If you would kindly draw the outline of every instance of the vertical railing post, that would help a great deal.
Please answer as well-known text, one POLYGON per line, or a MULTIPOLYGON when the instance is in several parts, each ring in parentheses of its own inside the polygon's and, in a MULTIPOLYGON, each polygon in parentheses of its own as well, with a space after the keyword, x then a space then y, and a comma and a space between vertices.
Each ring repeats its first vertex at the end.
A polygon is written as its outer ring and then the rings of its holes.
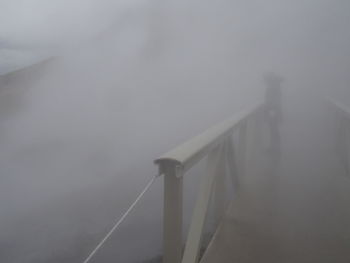
POLYGON ((226 153, 228 169, 229 170, 229 174, 231 177, 232 182, 232 186, 234 193, 238 190, 240 182, 238 178, 238 173, 236 155, 234 145, 230 136, 227 140, 226 145, 226 149, 227 153, 226 153))
POLYGON ((350 136, 349 137, 350 127, 349 123, 348 119, 347 119, 342 116, 340 116, 340 125, 339 130, 340 128, 339 137, 339 141, 338 145, 340 154, 340 159, 343 165, 346 172, 347 173, 349 173, 350 169, 349 164, 349 156, 350 158, 349 149, 350 144, 349 140, 350 136))
POLYGON ((335 133, 334 137, 335 139, 335 151, 337 155, 337 156, 341 161, 342 159, 342 149, 341 151, 342 145, 341 135, 342 133, 342 119, 340 115, 339 115, 337 111, 333 111, 335 112, 335 133))
POLYGON ((163 263, 180 263, 182 258, 182 222, 183 182, 183 178, 180 170, 176 169, 175 165, 168 164, 161 166, 162 172, 164 175, 164 197, 163 220, 163 263))
POLYGON ((213 221, 215 226, 218 223, 222 217, 223 216, 226 209, 226 198, 227 200, 226 191, 226 152, 227 154, 226 148, 227 146, 225 142, 220 146, 220 150, 216 166, 215 179, 214 183, 213 196, 214 219, 213 221))
POLYGON ((190 226, 183 259, 182 263, 197 263, 199 254, 205 221, 212 190, 216 177, 218 169, 219 161, 222 156, 222 146, 218 146, 210 152, 207 158, 207 172, 205 176, 201 181, 199 191, 198 198, 196 202, 190 226))
POLYGON ((245 176, 246 172, 247 152, 247 119, 240 124, 239 131, 238 146, 238 150, 239 162, 238 160, 239 166, 239 175, 242 179, 245 176))
POLYGON ((266 87, 265 98, 265 108, 266 116, 270 131, 270 140, 269 151, 273 160, 277 163, 279 162, 281 153, 281 147, 280 142, 281 144, 280 133, 280 124, 282 120, 282 108, 281 103, 282 97, 281 88, 281 84, 283 81, 283 77, 273 73, 265 75, 265 83, 266 87))
POLYGON ((350 123, 348 118, 346 121, 347 122, 346 129, 345 145, 346 149, 346 166, 347 172, 349 175, 350 169, 350 123))
POLYGON ((345 138, 346 142, 345 143, 346 147, 346 151, 347 165, 347 172, 349 176, 350 170, 350 123, 348 118, 347 121, 346 140, 345 138))
POLYGON ((252 120, 253 124, 252 145, 252 157, 254 161, 255 163, 259 157, 260 158, 261 151, 263 148, 263 120, 264 114, 263 110, 261 113, 260 111, 255 113, 252 120))

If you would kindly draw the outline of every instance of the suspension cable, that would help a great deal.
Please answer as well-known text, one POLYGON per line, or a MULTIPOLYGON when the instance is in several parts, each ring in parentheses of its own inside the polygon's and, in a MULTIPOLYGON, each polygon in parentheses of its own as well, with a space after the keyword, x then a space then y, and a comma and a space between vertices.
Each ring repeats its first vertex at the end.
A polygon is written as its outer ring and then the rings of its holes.
POLYGON ((121 224, 134 208, 136 205, 148 190, 154 182, 157 177, 159 177, 159 175, 154 175, 149 181, 145 187, 135 200, 122 216, 116 223, 112 228, 106 235, 99 243, 95 248, 83 262, 84 263, 89 263, 92 258, 104 244, 109 238, 113 233, 121 224))

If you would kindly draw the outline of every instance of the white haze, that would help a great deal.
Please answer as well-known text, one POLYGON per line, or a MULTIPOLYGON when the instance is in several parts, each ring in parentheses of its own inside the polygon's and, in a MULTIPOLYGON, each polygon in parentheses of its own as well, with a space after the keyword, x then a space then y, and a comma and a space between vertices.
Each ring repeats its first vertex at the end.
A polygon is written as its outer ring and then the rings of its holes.
MULTIPOLYGON (((95 0, 55 1, 33 0, 20 1, 0 0, 0 49, 28 52, 34 56, 55 56, 45 67, 28 74, 18 72, 18 77, 1 83, 0 100, 0 125, 1 129, 0 152, 0 226, 3 230, 0 239, 0 261, 5 263, 34 262, 76 262, 83 259, 89 250, 133 199, 149 177, 157 172, 151 161, 173 147, 259 98, 263 93, 262 74, 267 71, 274 71, 285 76, 285 90, 304 90, 331 93, 340 97, 349 96, 350 40, 349 22, 350 4, 345 1, 318 0, 294 1, 191 0, 165 1, 119 1, 95 0)), ((149 224, 151 229, 158 229, 160 220, 161 182, 147 200, 132 221, 138 222, 131 226, 149 224)), ((133 227, 125 224, 125 232, 117 233, 101 262, 112 262, 117 257, 112 246, 132 246, 133 240, 124 243, 119 241, 125 237, 140 239, 133 227)), ((139 262, 140 258, 154 257, 159 253, 160 241, 157 232, 148 246, 149 250, 140 248, 139 255, 124 255, 120 262, 139 262)))

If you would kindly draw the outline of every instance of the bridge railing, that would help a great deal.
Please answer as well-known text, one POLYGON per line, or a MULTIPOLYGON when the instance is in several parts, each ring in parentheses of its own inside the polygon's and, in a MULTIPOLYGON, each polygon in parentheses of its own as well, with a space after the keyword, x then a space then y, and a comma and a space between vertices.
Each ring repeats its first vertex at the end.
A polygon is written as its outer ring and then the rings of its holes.
POLYGON ((334 122, 335 120, 335 147, 337 155, 344 169, 348 176, 350 175, 350 117, 350 108, 339 102, 333 99, 329 99, 331 103, 333 111, 335 115, 334 122))
POLYGON ((216 125, 158 158, 154 162, 159 168, 158 174, 153 176, 136 199, 109 231, 90 253, 83 263, 89 263, 110 237, 117 230, 158 177, 164 174, 163 235, 163 263, 197 263, 206 216, 211 196, 215 193, 214 205, 215 217, 219 218, 223 215, 225 208, 226 175, 228 171, 234 191, 240 186, 238 178, 244 176, 246 172, 248 141, 261 146, 262 140, 263 121, 269 132, 269 153, 276 164, 279 160, 280 150, 280 143, 279 126, 282 119, 281 96, 281 90, 278 84, 274 81, 266 91, 264 100, 255 104, 248 108, 237 113, 231 118, 216 125), (182 246, 183 210, 183 178, 191 168, 205 157, 207 158, 206 173, 201 180, 199 191, 192 218, 184 251, 182 246), (238 131, 238 145, 233 145, 233 135, 238 131), (248 132, 251 122, 255 123, 252 133, 248 132), (252 134, 255 139, 248 138, 247 134, 252 134))
POLYGON ((223 213, 222 208, 222 204, 224 197, 224 191, 226 166, 235 188, 237 188, 238 182, 237 157, 239 152, 239 161, 240 167, 239 172, 244 173, 244 167, 247 145, 247 122, 253 120, 261 122, 264 110, 265 102, 260 102, 247 109, 236 114, 231 118, 211 128, 206 131, 172 150, 154 161, 159 167, 159 173, 164 175, 164 187, 163 248, 163 263, 193 263, 198 261, 198 257, 201 246, 201 241, 207 212, 211 195, 215 193, 214 208, 217 213, 223 213), (197 163, 207 156, 207 163, 206 174, 202 177, 197 199, 193 213, 184 252, 182 242, 182 229, 183 225, 182 218, 183 209, 182 205, 183 193, 183 179, 187 172, 197 163), (238 141, 237 150, 231 138, 235 132, 238 132, 238 141))

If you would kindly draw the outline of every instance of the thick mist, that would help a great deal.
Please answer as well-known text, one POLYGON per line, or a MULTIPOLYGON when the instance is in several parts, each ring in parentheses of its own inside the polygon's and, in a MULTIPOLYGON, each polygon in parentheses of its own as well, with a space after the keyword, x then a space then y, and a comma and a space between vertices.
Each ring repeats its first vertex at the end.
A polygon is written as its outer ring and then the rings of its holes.
MULTIPOLYGON (((148 179, 158 172, 152 161, 163 153, 257 100, 262 98, 264 93, 263 74, 269 70, 284 76, 283 91, 284 110, 298 126, 286 125, 282 131, 290 135, 284 142, 284 147, 294 146, 307 122, 317 131, 318 127, 312 120, 323 119, 316 113, 322 95, 331 95, 349 103, 350 32, 348 28, 350 4, 345 1, 316 0, 300 1, 243 1, 239 0, 199 1, 194 0, 164 1, 45 1, 41 0, 11 1, 2 0, 0 12, 0 69, 6 72, 14 65, 25 65, 45 57, 49 59, 33 66, 0 76, 0 208, 0 261, 5 263, 36 262, 80 262, 135 198, 148 179)), ((161 254, 162 186, 160 178, 127 224, 110 240, 107 248, 96 258, 96 262, 144 262, 161 254), (137 254, 130 252, 137 249, 137 254)))

